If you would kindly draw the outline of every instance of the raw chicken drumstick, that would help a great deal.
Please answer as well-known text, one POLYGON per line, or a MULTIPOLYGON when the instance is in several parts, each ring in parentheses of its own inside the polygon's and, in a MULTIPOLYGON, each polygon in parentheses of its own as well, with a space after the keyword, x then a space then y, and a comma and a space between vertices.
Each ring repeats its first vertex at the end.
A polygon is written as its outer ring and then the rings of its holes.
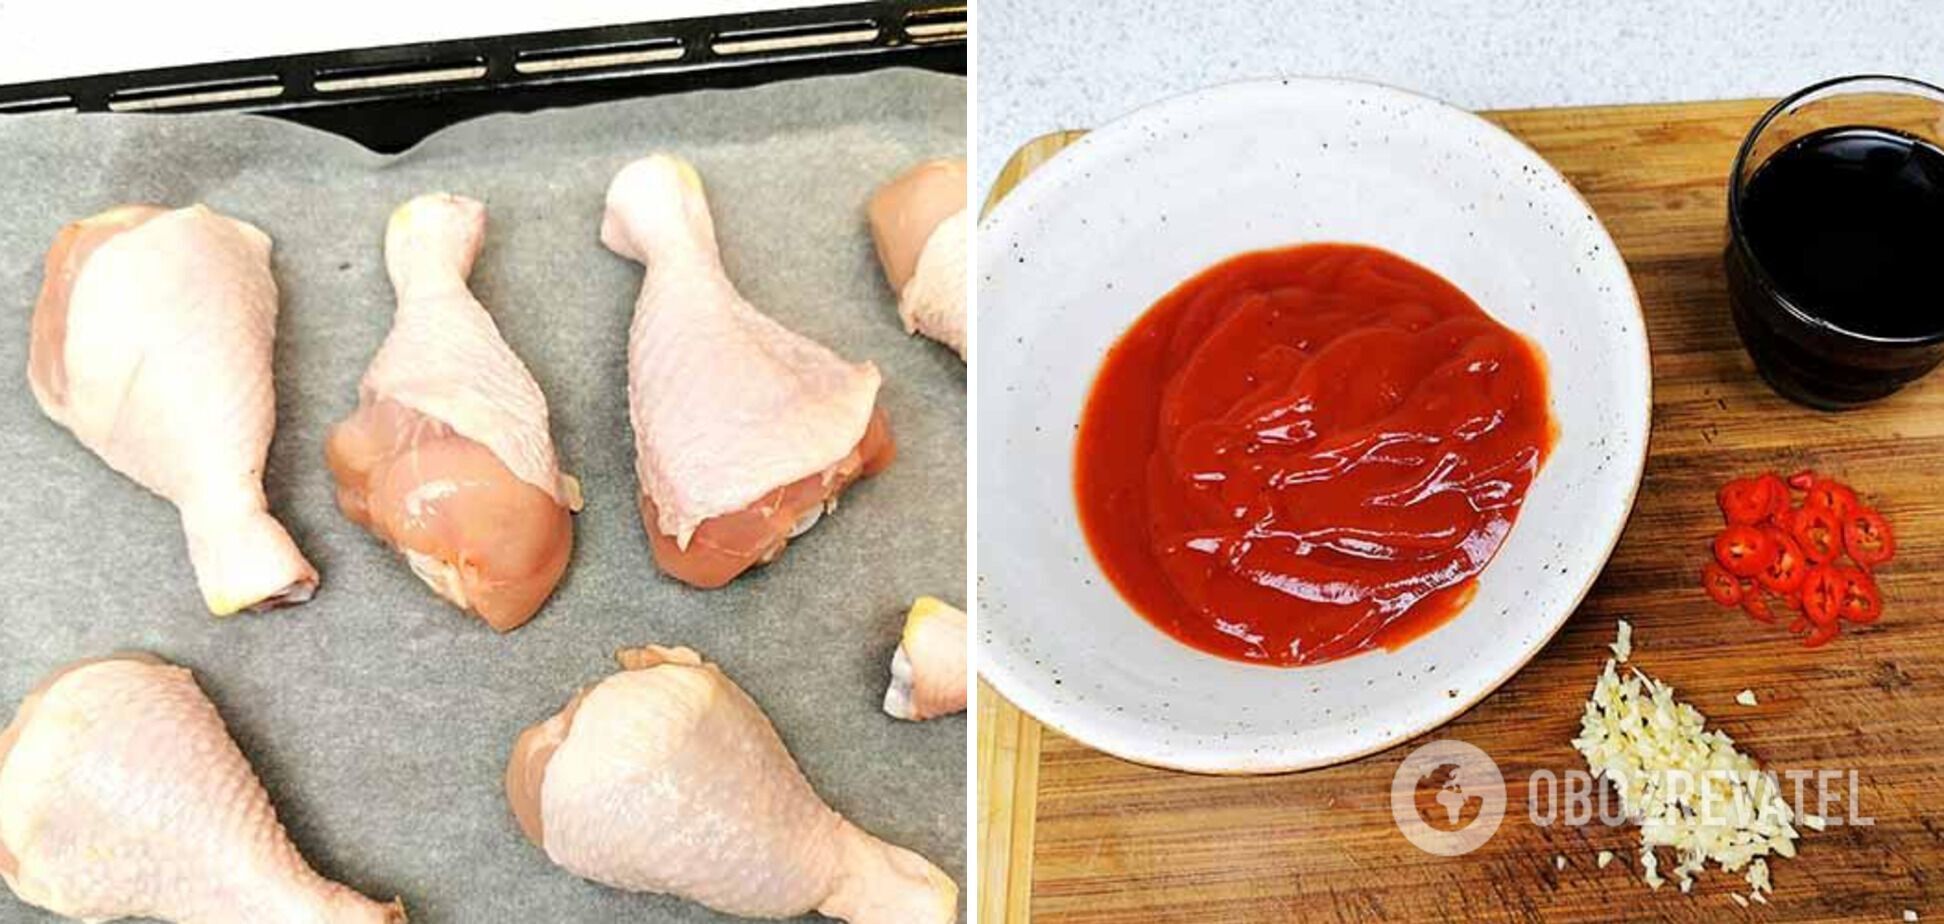
POLYGON ((932 597, 919 597, 908 613, 901 640, 891 664, 892 680, 884 695, 883 710, 894 718, 919 721, 964 711, 968 700, 967 621, 965 612, 932 597))
POLYGON ((899 294, 899 312, 908 333, 920 333, 953 348, 964 359, 968 354, 965 280, 967 264, 967 167, 963 159, 925 161, 878 189, 867 207, 878 254, 891 288, 899 294))
POLYGON ((181 517, 196 578, 207 606, 216 615, 304 602, 317 587, 318 575, 268 508, 261 481, 275 420, 272 354, 279 295, 270 270, 271 239, 256 227, 197 206, 174 210, 131 204, 63 227, 46 256, 44 283, 32 318, 28 379, 39 406, 114 469, 175 504, 181 517))
POLYGON ((20 900, 70 918, 93 922, 139 916, 186 924, 400 924, 407 919, 399 902, 381 904, 317 875, 288 840, 264 789, 189 671, 146 655, 122 655, 73 664, 49 677, 27 696, 11 724, 0 732, 0 876, 20 900))
POLYGON ((703 588, 721 587, 749 567, 775 559, 789 539, 807 530, 853 480, 887 467, 896 454, 883 413, 875 405, 881 377, 873 363, 849 364, 830 350, 781 326, 746 303, 724 272, 701 179, 691 164, 660 153, 631 163, 618 173, 608 190, 600 240, 616 253, 647 265, 645 280, 629 332, 629 392, 643 520, 658 566, 681 581, 703 588))
POLYGON ((577 875, 620 889, 673 894, 737 916, 767 918, 793 917, 812 910, 856 924, 950 924, 956 919, 957 887, 944 873, 914 853, 878 840, 836 814, 813 791, 760 708, 719 669, 688 649, 650 647, 621 652, 622 671, 581 692, 557 715, 524 731, 515 746, 505 778, 510 805, 523 831, 551 860, 577 875))
POLYGON ((573 545, 570 511, 580 509, 579 484, 559 470, 544 397, 528 369, 505 343, 493 321, 465 284, 483 242, 487 217, 479 201, 432 193, 413 199, 394 211, 386 229, 386 265, 399 300, 392 329, 361 381, 357 411, 333 429, 325 449, 343 513, 403 553, 413 572, 437 593, 504 633, 527 622, 547 599, 565 572, 573 545))

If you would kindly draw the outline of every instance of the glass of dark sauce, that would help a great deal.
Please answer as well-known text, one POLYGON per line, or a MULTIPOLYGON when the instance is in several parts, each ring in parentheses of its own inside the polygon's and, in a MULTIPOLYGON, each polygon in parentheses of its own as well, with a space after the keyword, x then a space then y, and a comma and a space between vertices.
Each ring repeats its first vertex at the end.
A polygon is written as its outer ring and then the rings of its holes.
POLYGON ((1920 81, 1888 76, 1856 76, 1816 84, 1785 99, 1763 115, 1742 143, 1729 181, 1729 240, 1725 260, 1734 323, 1760 374, 1788 399, 1819 409, 1846 409, 1882 399, 1928 373, 1944 359, 1944 145, 1944 89, 1920 81))

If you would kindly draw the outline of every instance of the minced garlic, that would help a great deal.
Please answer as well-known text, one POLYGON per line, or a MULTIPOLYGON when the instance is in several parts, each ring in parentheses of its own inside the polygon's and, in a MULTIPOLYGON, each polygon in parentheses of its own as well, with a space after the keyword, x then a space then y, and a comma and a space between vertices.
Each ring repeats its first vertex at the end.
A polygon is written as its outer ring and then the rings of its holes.
POLYGON ((1584 710, 1580 735, 1573 742, 1597 777, 1605 778, 1618 790, 1625 813, 1641 826, 1643 880, 1656 889, 1663 883, 1654 849, 1672 847, 1679 861, 1672 874, 1684 891, 1709 861, 1730 872, 1746 869, 1753 898, 1770 889, 1765 855, 1795 856, 1793 814, 1773 776, 1766 773, 1724 733, 1707 729, 1705 717, 1689 704, 1675 701, 1673 689, 1633 667, 1624 679, 1617 673, 1618 656, 1630 649, 1630 630, 1623 620, 1613 652, 1584 710))

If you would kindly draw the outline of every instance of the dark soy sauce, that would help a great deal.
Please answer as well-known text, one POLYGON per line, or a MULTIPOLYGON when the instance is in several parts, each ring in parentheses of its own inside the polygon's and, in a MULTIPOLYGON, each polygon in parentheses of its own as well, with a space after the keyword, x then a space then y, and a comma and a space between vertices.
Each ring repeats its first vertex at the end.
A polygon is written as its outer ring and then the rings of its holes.
POLYGON ((1779 292, 1802 311, 1850 332, 1876 338, 1922 338, 1944 330, 1944 150, 1916 137, 1877 127, 1841 127, 1821 130, 1790 142, 1759 167, 1741 191, 1741 230, 1750 249, 1779 292))

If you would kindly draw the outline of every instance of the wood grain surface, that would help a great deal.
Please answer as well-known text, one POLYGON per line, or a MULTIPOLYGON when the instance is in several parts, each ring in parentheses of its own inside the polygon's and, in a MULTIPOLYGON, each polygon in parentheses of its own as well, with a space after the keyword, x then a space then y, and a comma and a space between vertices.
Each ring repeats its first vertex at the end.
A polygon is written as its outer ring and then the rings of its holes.
MULTIPOLYGON (((1621 541, 1590 597, 1545 650, 1502 688, 1444 728, 1388 751, 1332 769, 1264 778, 1208 778, 1150 769, 1096 753, 1021 714, 980 686, 981 882, 1004 885, 982 893, 981 921, 1074 924, 1177 921, 1632 920, 1901 921, 1905 908, 1944 921, 1944 557, 1944 372, 1876 406, 1835 415, 1787 404, 1758 380, 1731 327, 1721 266, 1727 174, 1738 144, 1767 101, 1489 112, 1563 171, 1605 221, 1630 266, 1646 312, 1655 379, 1652 448, 1639 501, 1621 541), (1858 811, 1875 824, 1803 832, 1798 858, 1773 860, 1774 904, 1744 909, 1730 900, 1742 878, 1710 870, 1686 896, 1671 886, 1653 892, 1641 881, 1636 827, 1534 825, 1525 809, 1530 774, 1585 767, 1569 744, 1620 617, 1636 625, 1634 664, 1668 683, 1770 769, 1856 771, 1858 811), (1720 523, 1712 493, 1727 477, 1806 467, 1841 474, 1881 508, 1899 530, 1897 559, 1880 575, 1887 608, 1879 625, 1852 630, 1822 650, 1806 651, 1783 632, 1711 606, 1696 585, 1707 542, 1720 523), (1390 780, 1407 752, 1435 738, 1458 738, 1487 750, 1506 776, 1510 809, 1493 840, 1462 858, 1436 858, 1407 844, 1389 816, 1390 780), (1734 704, 1742 688, 1756 692, 1758 707, 1734 704), (1594 865, 1601 849, 1620 855, 1605 870, 1594 865)), ((1069 132, 1035 141, 999 176, 996 197, 1075 137, 1069 132)))

